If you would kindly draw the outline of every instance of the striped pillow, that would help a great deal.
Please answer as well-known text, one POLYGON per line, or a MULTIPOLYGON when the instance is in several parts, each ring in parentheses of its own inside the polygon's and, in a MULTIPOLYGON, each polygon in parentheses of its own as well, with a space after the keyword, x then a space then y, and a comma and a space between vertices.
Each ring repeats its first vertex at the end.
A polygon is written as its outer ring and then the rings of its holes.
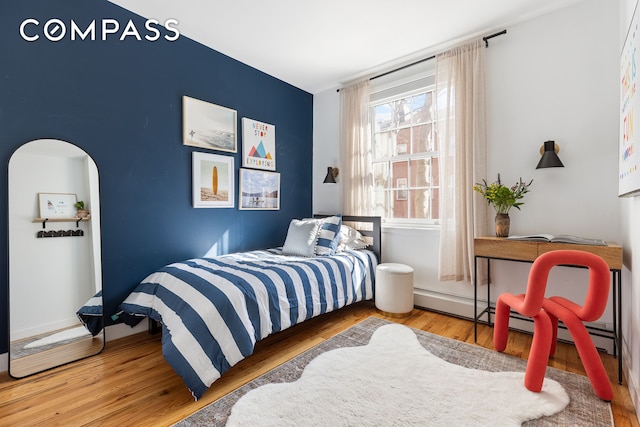
POLYGON ((316 255, 331 255, 335 254, 339 242, 342 219, 341 214, 329 217, 324 219, 318 233, 318 237, 315 250, 316 255))

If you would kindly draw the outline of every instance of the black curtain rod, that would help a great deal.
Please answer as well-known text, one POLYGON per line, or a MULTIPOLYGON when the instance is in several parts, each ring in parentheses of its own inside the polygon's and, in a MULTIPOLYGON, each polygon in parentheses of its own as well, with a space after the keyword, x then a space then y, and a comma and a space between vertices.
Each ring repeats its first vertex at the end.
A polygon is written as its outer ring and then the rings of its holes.
MULTIPOLYGON (((436 54, 428 57, 414 62, 397 68, 369 78, 370 81, 402 70, 413 66, 436 58, 436 54)), ((482 38, 487 48, 489 47, 489 39, 508 33, 506 29, 501 31, 482 38)), ((340 88, 335 91, 340 92, 340 88)))

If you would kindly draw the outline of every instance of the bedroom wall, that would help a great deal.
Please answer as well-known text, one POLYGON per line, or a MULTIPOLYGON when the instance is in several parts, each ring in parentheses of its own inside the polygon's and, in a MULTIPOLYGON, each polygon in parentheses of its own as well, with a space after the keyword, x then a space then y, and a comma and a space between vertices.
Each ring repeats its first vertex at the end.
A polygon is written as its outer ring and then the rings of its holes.
MULTIPOLYGON (((155 269, 169 262, 202 255, 214 247, 217 253, 282 245, 290 218, 311 215, 312 102, 312 95, 199 44, 181 35, 176 41, 137 41, 133 36, 119 42, 119 34, 103 40, 70 40, 68 35, 60 42, 52 42, 41 36, 36 42, 27 42, 20 37, 19 26, 27 18, 39 19, 42 27, 50 18, 58 18, 69 26, 72 19, 85 29, 90 20, 115 19, 124 27, 130 18, 143 35, 146 20, 104 0, 26 0, 0 3, 0 162, 6 166, 11 153, 24 142, 40 138, 62 139, 78 145, 94 158, 100 173, 103 279, 106 316, 116 313, 118 305, 138 282, 155 269), (241 211, 236 209, 193 209, 191 203, 191 152, 196 151, 232 155, 235 160, 236 192, 240 155, 182 146, 182 114, 181 101, 183 94, 237 110, 239 145, 241 141, 240 119, 246 117, 276 125, 276 168, 281 174, 281 206, 279 211, 241 211)), ((7 285, 4 279, 0 285, 0 354, 7 351, 7 285)), ((0 239, 7 239, 7 188, 3 184, 0 188, 0 239)), ((0 245, 0 277, 7 277, 7 245, 0 245)))
MULTIPOLYGON (((515 183, 520 176, 535 180, 520 212, 512 210, 511 235, 542 232, 572 234, 623 242, 623 231, 620 224, 621 204, 617 196, 618 95, 619 45, 619 3, 596 0, 586 0, 563 9, 505 27, 509 33, 491 40, 486 52, 488 127, 488 180, 494 180, 499 172, 505 181, 515 183), (559 169, 534 169, 540 157, 539 148, 546 139, 554 139, 560 146, 560 156, 566 167, 559 169)), ((383 232, 383 257, 385 262, 402 262, 414 266, 415 302, 422 306, 466 316, 473 315, 473 287, 466 283, 438 282, 437 275, 439 231, 435 229, 414 230, 387 227, 383 232)), ((328 153, 338 153, 338 128, 335 111, 339 109, 339 94, 331 90, 314 95, 314 186, 319 187, 328 161, 328 153)), ((526 281, 529 265, 497 261, 493 269, 495 286, 494 297, 503 291, 519 292, 526 281)), ((314 210, 336 210, 335 200, 343 190, 340 185, 314 192, 314 210)), ((575 270, 562 273, 561 281, 569 297, 580 298, 582 293, 577 290, 575 270)), ((610 305, 602 320, 610 325, 612 317, 610 305)))

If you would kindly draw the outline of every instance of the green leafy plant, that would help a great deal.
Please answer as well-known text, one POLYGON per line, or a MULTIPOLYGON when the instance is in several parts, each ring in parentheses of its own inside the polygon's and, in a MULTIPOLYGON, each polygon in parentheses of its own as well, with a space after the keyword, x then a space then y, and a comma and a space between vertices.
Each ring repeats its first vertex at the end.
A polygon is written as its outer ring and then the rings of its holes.
POLYGON ((85 208, 85 206, 84 201, 80 200, 75 203, 74 206, 77 210, 84 210, 85 208))
POLYGON ((527 183, 523 182, 521 177, 514 186, 508 187, 502 184, 500 180, 500 174, 498 174, 498 181, 488 184, 484 178, 482 184, 478 183, 474 185, 473 189, 481 194, 487 201, 491 205, 495 208, 497 214, 508 214, 509 210, 514 207, 520 210, 520 206, 525 203, 520 201, 529 190, 529 186, 533 183, 533 179, 527 183))

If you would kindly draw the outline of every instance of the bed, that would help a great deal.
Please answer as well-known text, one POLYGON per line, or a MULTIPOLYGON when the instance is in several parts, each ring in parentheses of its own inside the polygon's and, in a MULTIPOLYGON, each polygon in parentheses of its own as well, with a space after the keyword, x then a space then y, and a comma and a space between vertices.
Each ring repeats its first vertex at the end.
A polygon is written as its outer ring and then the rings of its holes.
POLYGON ((211 384, 235 364, 252 354, 256 343, 266 337, 312 318, 357 302, 373 298, 376 266, 381 257, 380 218, 333 215, 317 215, 312 218, 291 221, 283 247, 223 255, 212 258, 196 258, 167 265, 145 278, 121 304, 124 322, 133 326, 146 317, 162 324, 162 350, 164 358, 182 378, 196 400, 204 394, 211 384))

